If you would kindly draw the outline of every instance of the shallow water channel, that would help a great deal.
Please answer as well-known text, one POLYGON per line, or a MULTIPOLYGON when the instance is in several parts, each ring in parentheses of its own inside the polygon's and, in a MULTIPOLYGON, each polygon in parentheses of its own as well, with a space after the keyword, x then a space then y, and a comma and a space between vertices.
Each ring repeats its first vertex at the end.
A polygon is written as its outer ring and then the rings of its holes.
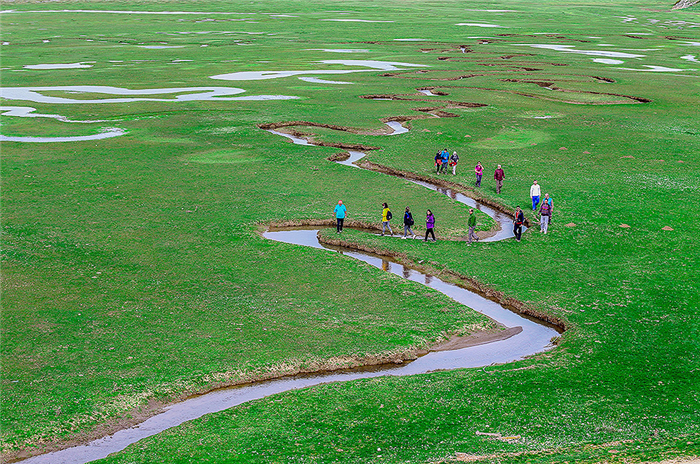
MULTIPOLYGON (((480 367, 498 363, 511 362, 552 348, 551 339, 559 334, 557 330, 548 324, 522 316, 479 294, 379 256, 337 247, 326 247, 317 240, 318 228, 298 228, 285 230, 268 231, 263 234, 266 239, 322 249, 363 261, 385 271, 427 286, 491 318, 507 328, 522 328, 509 338, 484 344, 448 351, 432 351, 410 362, 365 368, 288 377, 222 389, 193 397, 168 407, 161 413, 133 427, 83 445, 26 459, 22 463, 80 464, 103 458, 143 439, 207 414, 224 410, 253 400, 267 397, 274 394, 321 384, 384 376, 401 376, 421 374, 439 370, 480 367)), ((493 217, 500 224, 500 231, 488 240, 501 240, 512 236, 511 228, 505 223, 511 219, 491 208, 481 205, 465 195, 424 182, 414 181, 418 184, 445 194, 459 201, 478 208, 493 217)), ((340 163, 359 168, 353 162, 366 155, 358 151, 340 163)), ((308 141, 276 131, 270 131, 304 145, 311 145, 308 141)), ((408 131, 398 123, 390 123, 396 134, 408 131)))

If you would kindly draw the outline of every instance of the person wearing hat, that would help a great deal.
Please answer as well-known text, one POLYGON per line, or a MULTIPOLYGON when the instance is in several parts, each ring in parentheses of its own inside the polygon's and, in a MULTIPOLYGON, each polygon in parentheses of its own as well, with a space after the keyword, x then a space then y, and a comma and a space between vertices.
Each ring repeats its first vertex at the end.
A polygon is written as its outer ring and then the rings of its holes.
POLYGON ((342 233, 343 225, 346 214, 347 209, 342 200, 339 201, 334 210, 337 222, 337 232, 338 234, 342 233))

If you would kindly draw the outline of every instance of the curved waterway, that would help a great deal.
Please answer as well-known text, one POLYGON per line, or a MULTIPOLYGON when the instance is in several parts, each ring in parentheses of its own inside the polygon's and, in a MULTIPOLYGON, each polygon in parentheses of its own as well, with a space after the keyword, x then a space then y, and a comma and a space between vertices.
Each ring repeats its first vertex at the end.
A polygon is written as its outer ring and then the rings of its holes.
MULTIPOLYGON (((513 218, 509 215, 464 194, 449 188, 442 187, 423 181, 406 178, 404 179, 443 194, 461 203, 478 210, 492 217, 496 222, 498 226, 498 230, 492 235, 486 238, 481 239, 481 241, 497 241, 514 237, 513 228, 513 218)), ((346 150, 350 157, 342 161, 336 161, 340 164, 357 168, 362 167, 355 163, 367 155, 365 152, 354 150, 346 150)), ((287 138, 295 144, 307 146, 316 146, 305 138, 299 137, 272 129, 268 129, 267 132, 287 138)), ((394 131, 386 135, 398 135, 410 131, 399 122, 391 121, 384 124, 394 131)), ((523 232, 528 228, 523 226, 523 232)))
MULTIPOLYGON (((559 334, 555 328, 542 322, 522 316, 481 295, 386 258, 339 247, 326 247, 317 240, 319 229, 301 228, 265 232, 263 237, 272 240, 338 252, 409 280, 428 286, 500 323, 510 336, 501 340, 449 351, 432 351, 412 361, 399 365, 393 364, 360 369, 288 377, 218 390, 193 397, 165 408, 163 412, 133 427, 83 445, 26 459, 22 463, 80 464, 103 458, 143 439, 207 414, 221 411, 251 401, 279 393, 326 383, 384 376, 402 376, 422 374, 434 371, 487 366, 492 364, 512 362, 553 348, 551 340, 559 334)), ((498 211, 476 202, 465 195, 424 182, 414 182, 447 195, 457 200, 478 208, 490 215, 499 223, 502 232, 511 230, 503 220, 508 219, 498 211)), ((357 167, 353 162, 365 156, 364 152, 354 151, 342 164, 357 167)), ((306 140, 270 130, 303 145, 313 145, 306 140)), ((408 131, 399 123, 386 123, 395 130, 391 135, 408 131)), ((501 240, 510 236, 500 232, 488 239, 501 240)))

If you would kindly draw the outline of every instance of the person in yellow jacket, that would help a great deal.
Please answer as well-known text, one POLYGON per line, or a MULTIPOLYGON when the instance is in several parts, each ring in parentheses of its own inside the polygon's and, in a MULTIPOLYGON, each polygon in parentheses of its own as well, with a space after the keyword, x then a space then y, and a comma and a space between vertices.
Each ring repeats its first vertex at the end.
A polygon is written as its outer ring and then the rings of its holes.
POLYGON ((390 221, 392 218, 392 214, 389 208, 387 203, 383 203, 382 220, 382 231, 381 235, 384 236, 387 228, 388 228, 390 235, 393 236, 393 232, 390 225, 390 221))

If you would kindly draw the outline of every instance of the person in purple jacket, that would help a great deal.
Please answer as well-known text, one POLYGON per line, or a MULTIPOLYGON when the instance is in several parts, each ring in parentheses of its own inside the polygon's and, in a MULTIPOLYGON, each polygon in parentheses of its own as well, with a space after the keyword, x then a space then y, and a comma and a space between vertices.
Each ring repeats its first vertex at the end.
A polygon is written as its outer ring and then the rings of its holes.
POLYGON ((431 236, 432 234, 432 241, 436 241, 435 235, 434 232, 435 218, 432 212, 428 209, 427 211, 426 220, 426 233, 424 241, 426 241, 427 243, 429 233, 431 236))
POLYGON ((477 162, 475 169, 476 177, 476 181, 475 185, 476 187, 480 187, 483 173, 483 168, 480 162, 477 162))

